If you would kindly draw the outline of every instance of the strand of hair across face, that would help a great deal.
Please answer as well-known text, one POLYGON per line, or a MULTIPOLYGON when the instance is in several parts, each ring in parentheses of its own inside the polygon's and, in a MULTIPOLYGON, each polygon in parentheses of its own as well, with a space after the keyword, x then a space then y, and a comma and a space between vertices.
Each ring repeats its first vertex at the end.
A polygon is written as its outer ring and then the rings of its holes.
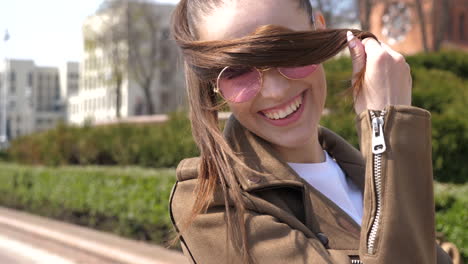
POLYGON ((312 64, 319 64, 335 56, 347 46, 346 32, 349 30, 359 39, 370 37, 377 39, 372 33, 353 29, 326 29, 314 31, 293 31, 283 27, 272 25, 266 25, 259 28, 251 34, 241 38, 218 41, 190 41, 180 37, 175 39, 181 48, 186 60, 201 79, 211 79, 216 77, 220 70, 226 66, 246 66, 261 67, 265 66, 274 67, 301 66, 312 64))

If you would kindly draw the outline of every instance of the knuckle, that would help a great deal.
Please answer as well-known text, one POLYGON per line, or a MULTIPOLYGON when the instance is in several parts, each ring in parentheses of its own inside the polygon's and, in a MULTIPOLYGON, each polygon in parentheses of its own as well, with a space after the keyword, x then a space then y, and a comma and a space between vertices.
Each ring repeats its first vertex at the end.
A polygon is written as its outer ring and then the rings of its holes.
POLYGON ((376 60, 378 63, 382 63, 388 61, 390 58, 391 60, 391 55, 384 51, 379 51, 376 55, 376 60))
POLYGON ((370 40, 373 38, 366 38, 361 41, 363 45, 366 45, 369 41, 370 40))
POLYGON ((403 55, 399 54, 397 54, 397 56, 396 54, 394 58, 395 62, 398 62, 396 63, 400 64, 406 63, 406 61, 403 55))

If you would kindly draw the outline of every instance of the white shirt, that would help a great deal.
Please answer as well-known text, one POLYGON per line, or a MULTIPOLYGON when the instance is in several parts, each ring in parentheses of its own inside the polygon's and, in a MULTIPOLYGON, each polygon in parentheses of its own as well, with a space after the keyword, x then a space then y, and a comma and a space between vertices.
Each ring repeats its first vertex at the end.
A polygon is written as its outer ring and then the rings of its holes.
POLYGON ((321 163, 288 163, 291 168, 301 177, 336 204, 355 220, 360 226, 362 222, 363 206, 363 201, 362 194, 358 187, 349 179, 347 179, 345 175, 337 163, 330 157, 328 153, 324 150, 326 161, 321 163))

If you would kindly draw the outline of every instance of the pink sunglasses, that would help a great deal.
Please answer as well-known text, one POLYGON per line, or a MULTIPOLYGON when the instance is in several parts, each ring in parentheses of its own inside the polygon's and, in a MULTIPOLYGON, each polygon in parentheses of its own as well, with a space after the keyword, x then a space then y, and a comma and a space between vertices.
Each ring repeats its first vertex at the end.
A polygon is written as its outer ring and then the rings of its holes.
MULTIPOLYGON (((263 86, 263 73, 272 68, 261 69, 261 70, 255 67, 231 67, 227 66, 219 73, 214 91, 219 94, 226 100, 235 103, 239 103, 246 102, 254 98, 263 86)), ((318 64, 309 65, 298 67, 278 67, 276 68, 281 75, 288 79, 295 80, 303 79, 309 76, 318 68, 318 64)))

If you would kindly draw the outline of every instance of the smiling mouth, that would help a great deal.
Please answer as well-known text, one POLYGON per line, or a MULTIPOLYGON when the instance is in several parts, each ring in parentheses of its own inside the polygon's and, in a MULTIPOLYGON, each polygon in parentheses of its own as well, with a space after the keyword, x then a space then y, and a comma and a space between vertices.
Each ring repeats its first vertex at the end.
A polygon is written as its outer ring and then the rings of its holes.
POLYGON ((276 107, 270 110, 266 110, 260 111, 261 114, 267 118, 271 120, 274 120, 285 119, 297 112, 300 107, 302 104, 303 100, 303 96, 302 96, 304 92, 303 92, 297 96, 290 101, 283 105, 279 107, 276 107))

